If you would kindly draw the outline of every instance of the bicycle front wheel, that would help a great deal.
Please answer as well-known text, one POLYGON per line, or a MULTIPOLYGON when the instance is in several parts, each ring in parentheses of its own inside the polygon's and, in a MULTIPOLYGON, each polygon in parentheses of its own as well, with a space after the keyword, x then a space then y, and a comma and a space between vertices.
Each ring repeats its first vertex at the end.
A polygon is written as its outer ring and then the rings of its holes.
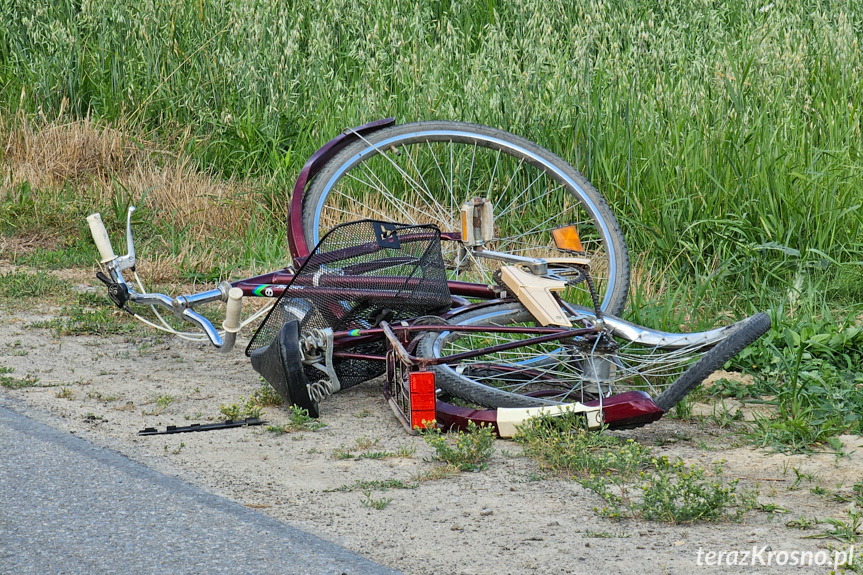
MULTIPOLYGON (((652 331, 609 316, 604 319, 611 329, 613 344, 580 337, 523 346, 460 360, 454 363, 431 366, 438 386, 450 394, 484 407, 533 407, 578 401, 582 402, 634 390, 646 391, 661 409, 668 411, 712 373, 769 329, 771 323, 767 315, 760 313, 727 327, 695 334, 673 334, 652 331)), ((536 326, 533 317, 525 307, 516 302, 492 305, 455 315, 451 320, 452 331, 429 332, 419 342, 417 354, 427 358, 439 358, 530 338, 525 333, 459 332, 458 326, 536 326)))
MULTIPOLYGON (((591 260, 591 267, 602 310, 616 315, 624 308, 629 282, 629 258, 622 233, 607 203, 584 177, 556 155, 524 139, 496 129, 476 125, 448 122, 422 122, 394 126, 359 138, 328 162, 306 191, 302 204, 303 232, 307 245, 312 246, 332 227, 349 219, 368 218, 408 223, 435 224, 444 232, 461 231, 460 210, 462 203, 477 196, 493 202, 495 215, 495 241, 485 246, 493 250, 532 257, 548 257, 566 255, 555 247, 551 229, 574 223, 585 253, 591 260)), ((451 279, 489 285, 501 263, 474 257, 457 242, 444 242, 444 255, 451 279)), ((567 289, 563 296, 568 302, 592 306, 590 295, 584 283, 567 289)))

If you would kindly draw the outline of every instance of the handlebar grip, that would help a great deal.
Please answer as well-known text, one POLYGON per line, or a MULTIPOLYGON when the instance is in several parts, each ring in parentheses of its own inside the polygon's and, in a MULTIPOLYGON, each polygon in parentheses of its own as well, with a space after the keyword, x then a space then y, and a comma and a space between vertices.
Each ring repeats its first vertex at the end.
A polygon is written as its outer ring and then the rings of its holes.
POLYGON ((242 304, 243 292, 241 288, 233 287, 228 292, 228 299, 226 309, 226 318, 223 324, 223 329, 228 333, 237 333, 240 329, 241 308, 242 304))
POLYGON ((101 263, 105 264, 117 258, 114 252, 106 229, 99 213, 94 213, 87 217, 87 221, 89 225, 92 236, 102 258, 101 263))

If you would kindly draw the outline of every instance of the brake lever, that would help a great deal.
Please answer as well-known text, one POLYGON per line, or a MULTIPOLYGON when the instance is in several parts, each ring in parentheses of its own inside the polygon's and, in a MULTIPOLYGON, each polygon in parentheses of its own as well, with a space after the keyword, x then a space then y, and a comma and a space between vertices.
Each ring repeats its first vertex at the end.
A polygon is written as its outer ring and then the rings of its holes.
POLYGON ((131 227, 131 217, 136 208, 133 206, 129 206, 127 213, 126 238, 127 242, 127 253, 125 256, 119 257, 115 260, 114 267, 115 271, 121 271, 125 269, 131 269, 135 271, 136 260, 135 257, 135 252, 131 227))

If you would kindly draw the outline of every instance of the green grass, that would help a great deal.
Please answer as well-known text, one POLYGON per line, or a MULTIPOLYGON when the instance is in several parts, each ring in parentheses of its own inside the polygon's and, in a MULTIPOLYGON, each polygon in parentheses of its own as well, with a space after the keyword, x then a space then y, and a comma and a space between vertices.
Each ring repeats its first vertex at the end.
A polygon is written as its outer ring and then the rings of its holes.
POLYGON ((652 449, 630 439, 624 440, 614 435, 587 432, 574 425, 576 421, 565 418, 541 418, 530 420, 521 426, 516 438, 528 455, 536 459, 545 470, 575 480, 603 499, 604 506, 594 508, 599 515, 612 518, 632 517, 671 523, 686 523, 708 521, 742 521, 748 511, 755 507, 755 494, 738 488, 738 480, 725 480, 720 464, 715 464, 711 470, 686 465, 681 461, 671 461, 668 457, 655 455, 652 449))
POLYGON ((6 366, 0 366, 0 386, 9 389, 20 389, 28 387, 33 387, 38 385, 39 379, 31 374, 28 374, 21 378, 17 378, 11 375, 14 371, 14 369, 6 366))
POLYGON ((494 443, 496 434, 493 428, 489 426, 477 426, 473 421, 469 421, 467 432, 462 431, 443 433, 437 427, 427 428, 421 432, 425 440, 434 450, 437 459, 462 471, 480 471, 486 467, 488 461, 494 453, 494 443))
POLYGON ((347 492, 359 490, 364 491, 378 490, 383 491, 391 489, 416 489, 420 485, 415 482, 406 482, 396 479, 388 479, 384 480, 358 480, 351 484, 343 485, 334 489, 325 490, 325 492, 347 492))
POLYGON ((17 271, 16 272, 0 273, 0 301, 6 300, 10 304, 25 298, 39 298, 48 303, 59 303, 69 294, 69 283, 45 272, 40 271, 36 273, 17 271))
MULTIPOLYGON (((682 1, 659 6, 645 0, 604 3, 479 2, 416 4, 382 0, 358 6, 346 1, 303 4, 297 19, 294 5, 202 2, 180 6, 106 0, 81 6, 59 3, 41 9, 27 2, 4 3, 0 64, 1 110, 67 118, 92 117, 148 133, 178 153, 191 153, 205 170, 222 175, 263 177, 257 200, 273 218, 272 232, 282 220, 290 182, 312 150, 347 126, 394 114, 402 121, 437 118, 474 121, 508 129, 544 144, 583 171, 612 203, 635 254, 650 254, 652 269, 665 271, 674 286, 722 281, 750 294, 766 285, 825 276, 840 282, 847 298, 861 296, 860 282, 844 281, 850 263, 861 261, 860 185, 863 162, 860 146, 861 81, 860 15, 824 0, 811 0, 759 10, 763 4, 737 0, 708 11, 682 1)), ((8 229, 52 224, 43 217, 26 224, 23 216, 45 200, 21 185, 8 229)), ((244 242, 244 260, 266 260, 285 251, 281 233, 272 233, 272 242, 244 242)), ((73 200, 49 219, 79 222, 85 206, 73 200)), ((106 204, 122 220, 124 201, 106 204)), ((74 182, 60 192, 75 194, 74 182)))
POLYGON ((219 174, 273 178, 259 200, 275 213, 282 215, 286 185, 315 147, 347 126, 392 114, 403 120, 439 118, 474 121, 509 129, 548 146, 582 170, 615 206, 631 245, 693 275, 717 274, 747 287, 816 270, 835 275, 844 262, 860 260, 860 175, 861 51, 856 33, 862 16, 833 3, 811 0, 758 10, 763 4, 737 0, 708 11, 684 1, 658 6, 645 0, 606 3, 479 2, 416 4, 382 0, 359 6, 346 1, 303 4, 299 19, 294 5, 275 3, 258 7, 244 0, 219 3, 208 0, 183 6, 107 1, 85 5, 53 4, 44 9, 25 2, 5 3, 0 83, 5 87, 0 105, 11 112, 84 115, 143 128, 198 158, 204 168, 219 174))
POLYGON ((95 335, 99 336, 129 334, 138 332, 143 329, 129 318, 123 317, 117 309, 107 306, 99 308, 64 307, 60 310, 57 317, 53 319, 38 321, 27 325, 32 328, 50 329, 56 337, 71 335, 95 335))
MULTIPOLYGON (((846 4, 815 0, 781 4, 736 0, 706 8, 690 2, 510 2, 484 1, 413 3, 380 0, 359 5, 351 2, 253 4, 245 0, 172 4, 116 1, 37 4, 14 0, 0 6, 0 114, 0 135, 28 125, 93 118, 98 124, 123 129, 137 150, 157 150, 155 166, 172 156, 191 159, 207 174, 249 182, 254 208, 245 229, 229 238, 183 223, 143 198, 135 215, 139 258, 174 257, 178 280, 211 281, 241 269, 285 263, 284 214, 293 180, 308 155, 345 128, 390 115, 401 121, 444 119, 471 121, 507 129, 546 146, 582 171, 609 201, 622 226, 636 268, 626 318, 660 329, 706 329, 759 310, 770 310, 775 328, 728 366, 755 374, 757 384, 741 399, 773 402, 777 416, 755 422, 761 444, 807 451, 845 430, 861 434, 863 407, 859 328, 863 295, 863 152, 860 133, 863 99, 862 11, 846 4)), ((52 189, 35 188, 28 182, 0 186, 0 233, 5 237, 44 239, 43 249, 4 252, 2 257, 40 270, 94 263, 84 216, 100 209, 117 248, 126 208, 138 195, 108 174, 114 191, 105 198, 90 185, 92 174, 83 169, 52 189)), ((61 333, 122 333, 127 327, 106 311, 64 311, 68 316, 49 325, 61 333)), ((0 278, 0 297, 51 297, 59 288, 44 276, 7 276, 0 278)), ((5 165, 10 148, 0 146, 0 165, 5 165)))

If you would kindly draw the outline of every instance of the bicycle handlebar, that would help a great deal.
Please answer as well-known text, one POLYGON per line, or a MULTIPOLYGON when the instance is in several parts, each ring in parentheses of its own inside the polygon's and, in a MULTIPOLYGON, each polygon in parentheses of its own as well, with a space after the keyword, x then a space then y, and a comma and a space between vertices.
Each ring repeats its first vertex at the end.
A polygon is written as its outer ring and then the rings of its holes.
POLYGON ((111 297, 119 307, 125 308, 126 300, 141 305, 158 305, 170 310, 178 317, 196 325, 207 337, 213 346, 226 353, 233 348, 240 325, 241 310, 243 293, 239 288, 233 288, 225 281, 218 288, 197 294, 174 297, 159 293, 139 293, 130 288, 122 274, 122 270, 135 267, 135 255, 131 227, 131 216, 135 208, 130 206, 127 215, 127 240, 128 252, 126 256, 117 256, 114 252, 106 229, 99 213, 90 214, 87 219, 93 239, 101 256, 101 262, 107 269, 110 275, 110 280, 103 275, 100 279, 109 285, 109 290, 116 286, 112 293, 121 293, 123 296, 111 297), (192 309, 193 304, 222 301, 227 303, 225 320, 222 326, 225 332, 224 340, 213 324, 208 319, 192 309))
POLYGON ((112 261, 117 257, 114 253, 105 227, 101 219, 100 213, 94 213, 87 217, 87 221, 89 225, 92 236, 102 258, 100 263, 106 264, 112 261))

